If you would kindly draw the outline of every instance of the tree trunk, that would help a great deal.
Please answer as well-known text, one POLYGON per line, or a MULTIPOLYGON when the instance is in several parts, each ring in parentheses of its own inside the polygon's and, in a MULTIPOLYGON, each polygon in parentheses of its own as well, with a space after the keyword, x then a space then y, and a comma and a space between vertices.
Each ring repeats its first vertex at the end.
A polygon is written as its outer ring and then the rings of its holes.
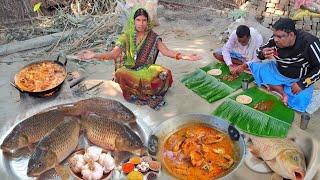
POLYGON ((61 41, 62 41, 69 35, 71 31, 65 31, 67 32, 54 33, 54 34, 38 37, 31 39, 23 41, 14 42, 3 45, 0 46, 0 56, 7 55, 18 52, 36 48, 44 47, 52 44, 56 42, 61 38, 60 42, 61 41))

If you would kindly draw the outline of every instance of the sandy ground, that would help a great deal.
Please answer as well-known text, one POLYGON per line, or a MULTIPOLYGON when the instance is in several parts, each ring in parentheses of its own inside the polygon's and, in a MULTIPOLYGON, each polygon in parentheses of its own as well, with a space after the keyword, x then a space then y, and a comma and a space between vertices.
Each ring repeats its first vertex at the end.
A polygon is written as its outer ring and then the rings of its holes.
MULTIPOLYGON (((88 92, 86 96, 96 95, 103 96, 108 96, 117 99, 122 102, 131 109, 137 116, 145 121, 150 129, 155 128, 157 124, 167 119, 180 114, 191 113, 199 113, 210 114, 223 100, 210 104, 182 85, 179 81, 182 76, 208 64, 213 62, 212 51, 221 45, 217 35, 224 30, 233 21, 209 11, 195 13, 195 10, 184 12, 164 10, 160 16, 160 26, 155 29, 162 37, 169 48, 187 53, 198 53, 204 58, 200 61, 195 62, 183 61, 178 61, 160 55, 156 63, 162 65, 172 70, 174 78, 174 83, 172 87, 168 92, 166 96, 167 105, 163 107, 160 111, 154 111, 146 106, 138 106, 125 102, 121 96, 121 92, 118 86, 110 81, 112 78, 112 73, 114 69, 113 62, 109 61, 105 62, 88 62, 68 61, 68 69, 73 70, 80 67, 85 70, 88 75, 86 82, 88 86, 104 80, 103 85, 93 92, 88 92)), ((29 63, 28 56, 31 52, 25 52, 11 55, 4 57, 0 57, 0 62, 16 62, 10 63, 1 63, 0 68, 0 136, 3 137, 10 127, 22 118, 41 110, 38 106, 32 106, 32 111, 29 106, 21 103, 19 92, 9 85, 9 81, 12 77, 20 68, 29 63)), ((312 136, 317 142, 320 138, 319 128, 320 130, 320 112, 318 111, 312 115, 312 119, 307 130, 303 132, 298 128, 300 115, 296 114, 291 134, 302 134, 308 136, 312 136)), ((229 179, 269 179, 271 174, 258 174, 247 169, 245 165, 242 165, 235 175, 229 179)), ((1 175, 7 174, 2 161, 1 175)), ((55 100, 55 103, 62 103, 64 100, 55 100)), ((314 179, 320 179, 319 175, 314 179)), ((8 180, 13 178, 6 177, 8 180)), ((234 93, 242 91, 240 90, 234 93)))

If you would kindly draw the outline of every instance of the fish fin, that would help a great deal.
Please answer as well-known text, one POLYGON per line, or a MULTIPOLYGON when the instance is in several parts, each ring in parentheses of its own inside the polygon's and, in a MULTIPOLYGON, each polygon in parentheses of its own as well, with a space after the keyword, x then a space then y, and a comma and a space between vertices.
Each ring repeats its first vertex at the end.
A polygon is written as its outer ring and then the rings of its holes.
POLYGON ((29 143, 28 145, 28 149, 31 153, 32 152, 35 150, 36 144, 29 143))
POLYGON ((113 154, 115 161, 116 165, 119 165, 120 163, 128 161, 131 156, 133 156, 133 153, 125 151, 114 151, 113 154))
POLYGON ((272 167, 276 166, 277 160, 276 158, 269 160, 265 160, 266 163, 271 167, 272 167))
POLYGON ((278 174, 274 173, 273 174, 270 179, 271 180, 283 180, 283 177, 278 174))
POLYGON ((63 166, 58 164, 59 165, 55 165, 55 170, 59 176, 60 176, 62 180, 68 180, 71 174, 70 173, 69 169, 63 166))
POLYGON ((131 122, 123 123, 125 124, 129 127, 133 129, 137 129, 138 125, 136 121, 131 122))
POLYGON ((279 164, 276 158, 269 160, 265 160, 265 162, 270 168, 273 172, 277 172, 282 169, 279 165, 279 164))
POLYGON ((255 149, 251 149, 250 151, 254 157, 255 156, 257 158, 261 158, 259 151, 258 151, 255 149))
POLYGON ((79 143, 78 143, 74 151, 78 151, 82 149, 79 143))
POLYGON ((248 148, 252 155, 256 157, 256 158, 260 158, 261 157, 259 152, 254 146, 252 143, 249 143, 248 146, 248 148))

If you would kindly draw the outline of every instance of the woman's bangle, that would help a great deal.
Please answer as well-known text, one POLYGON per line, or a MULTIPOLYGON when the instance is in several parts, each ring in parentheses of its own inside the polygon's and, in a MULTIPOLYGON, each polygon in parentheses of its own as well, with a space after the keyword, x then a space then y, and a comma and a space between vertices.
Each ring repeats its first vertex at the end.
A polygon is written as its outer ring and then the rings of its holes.
POLYGON ((181 60, 182 56, 181 58, 181 53, 176 53, 175 58, 177 60, 181 60))

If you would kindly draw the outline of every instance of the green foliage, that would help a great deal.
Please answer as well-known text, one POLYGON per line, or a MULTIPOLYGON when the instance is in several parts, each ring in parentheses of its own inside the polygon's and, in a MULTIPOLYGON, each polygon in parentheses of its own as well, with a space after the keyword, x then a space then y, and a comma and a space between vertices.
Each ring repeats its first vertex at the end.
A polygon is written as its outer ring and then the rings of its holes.
POLYGON ((257 87, 253 87, 244 92, 238 94, 228 98, 211 114, 213 114, 229 121, 236 125, 237 127, 243 131, 257 136, 268 137, 286 137, 289 129, 294 119, 294 111, 286 106, 275 96, 258 89, 257 87), (263 112, 254 109, 254 107, 258 102, 270 100, 274 103, 272 107, 269 111, 263 112), (253 100, 250 104, 246 105, 241 104, 235 101, 236 96, 243 94, 250 96, 253 100))
POLYGON ((43 3, 39 2, 37 3, 33 6, 34 13, 35 12, 40 12, 41 10, 40 11, 41 5, 43 3))
POLYGON ((185 86, 193 91, 201 97, 205 99, 210 103, 211 103, 222 98, 227 96, 232 93, 235 90, 223 83, 222 83, 218 80, 210 75, 209 75, 204 71, 200 69, 199 69, 194 72, 190 74, 184 76, 181 81, 185 86))
POLYGON ((200 69, 199 69, 192 73, 186 75, 180 80, 185 86, 193 91, 201 97, 205 99, 210 103, 223 98, 227 96, 233 92, 241 87, 242 79, 247 79, 251 82, 254 78, 252 76, 246 73, 241 73, 238 78, 232 81, 227 81, 223 80, 223 77, 230 74, 228 66, 224 64, 220 63, 212 63, 200 69), (222 74, 218 76, 213 76, 206 73, 208 71, 212 69, 220 69, 222 72, 222 74))
POLYGON ((230 75, 229 67, 225 64, 219 63, 212 63, 206 66, 201 68, 203 70, 206 72, 212 69, 220 69, 222 72, 222 74, 218 76, 214 76, 217 80, 227 85, 235 90, 240 89, 241 87, 241 83, 243 79, 247 79, 250 83, 251 81, 252 83, 253 79, 252 75, 250 75, 246 73, 240 73, 238 78, 232 81, 229 81, 223 80, 224 75, 225 76, 230 75))

